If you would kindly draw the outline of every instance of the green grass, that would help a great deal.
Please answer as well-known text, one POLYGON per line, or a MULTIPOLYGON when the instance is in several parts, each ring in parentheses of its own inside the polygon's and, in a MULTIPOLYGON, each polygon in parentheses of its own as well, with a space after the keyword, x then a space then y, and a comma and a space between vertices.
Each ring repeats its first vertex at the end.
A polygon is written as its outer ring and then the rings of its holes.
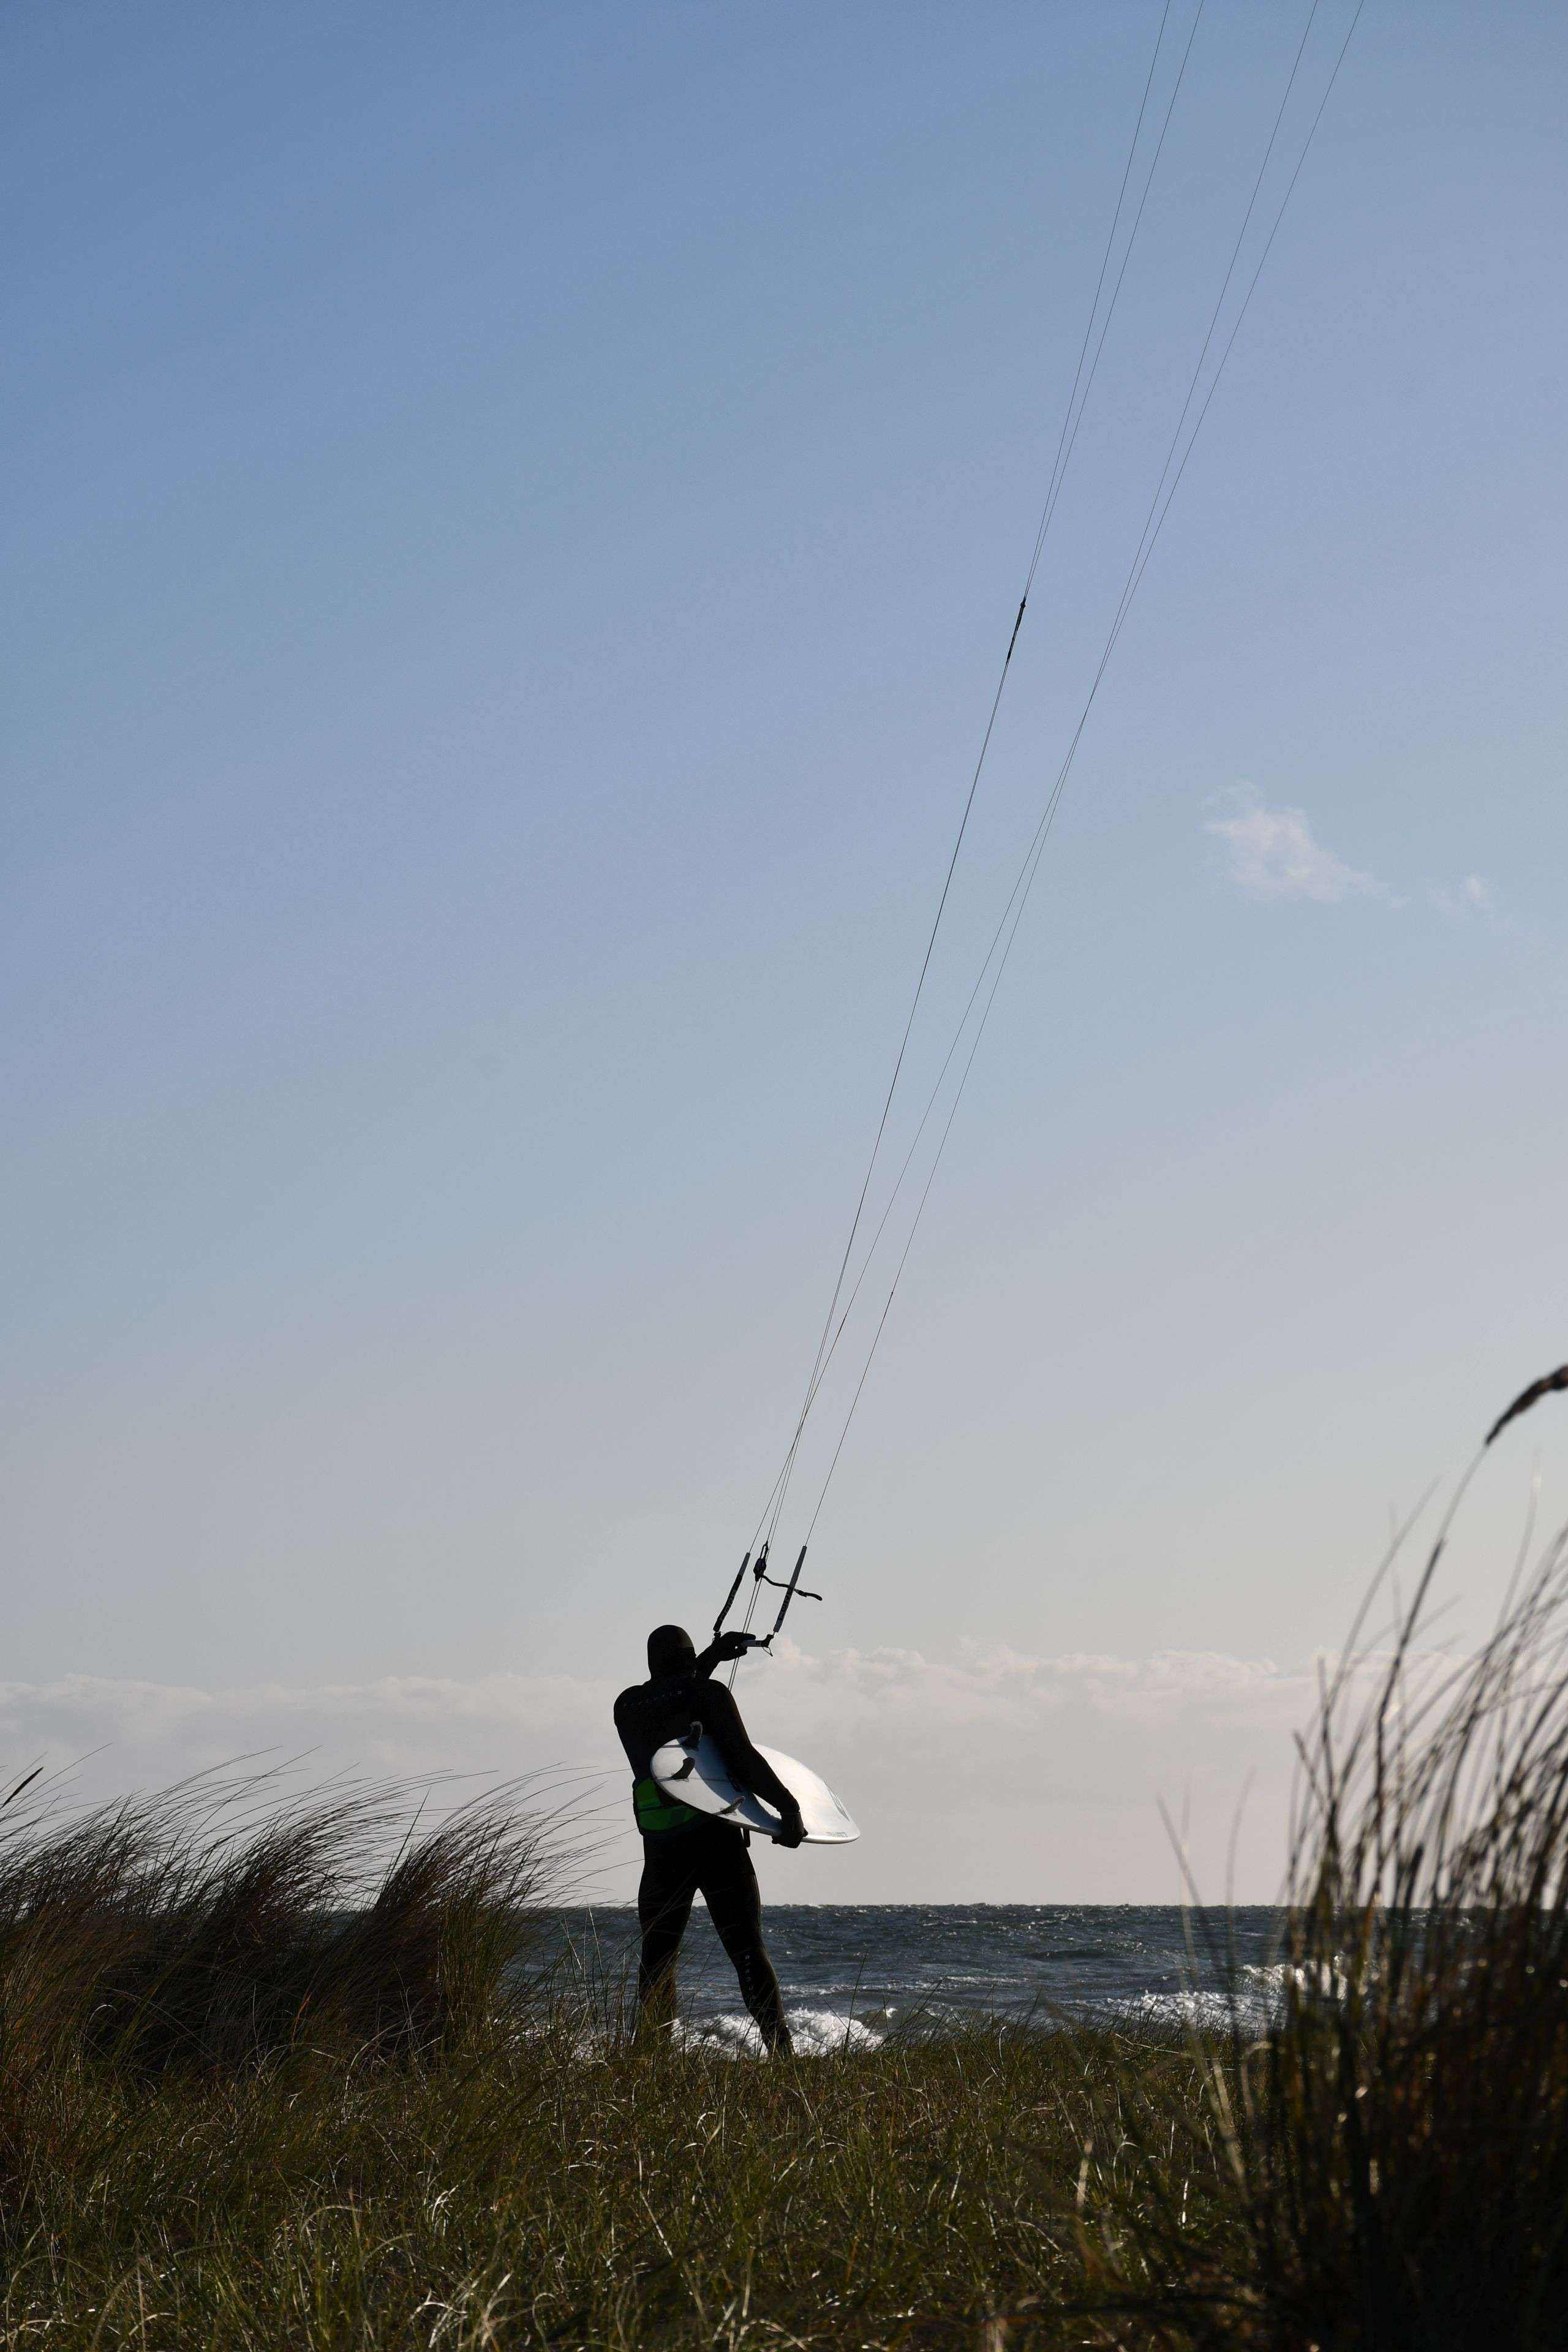
MULTIPOLYGON (((1113 2103, 1128 2053, 1102 2037, 984 2036, 772 2066, 664 2052, 587 2060, 564 2018, 531 2038, 440 2063, 347 2064, 299 2053, 241 2075, 169 2070, 147 2083, 93 2065, 47 2075, 22 2117, 26 2151, 6 2194, 5 2340, 21 2343, 230 2347, 976 2345, 992 2314, 1020 2311, 1010 2344, 1096 2341, 1079 2322, 1062 2331, 1051 2311, 1084 2293, 1073 2203, 1084 2142, 1113 2103)), ((1195 2091, 1193 2063, 1179 2053, 1136 2059, 1168 2076, 1162 2096, 1195 2091)))
POLYGON ((172 2347, 1025 2344, 1087 2341, 1081 2206, 1116 2181, 1129 2079, 1147 2100, 1196 2105, 1205 2077, 1193 2054, 1088 2034, 987 2031, 896 2038, 880 2048, 764 2064, 627 2034, 616 1987, 524 1967, 531 1927, 562 1873, 559 1828, 533 1804, 492 1801, 420 1826, 398 1790, 342 1790, 290 1801, 276 1780, 219 1777, 75 1820, 35 1789, 0 1815, 0 2318, 5 2344, 172 2347))

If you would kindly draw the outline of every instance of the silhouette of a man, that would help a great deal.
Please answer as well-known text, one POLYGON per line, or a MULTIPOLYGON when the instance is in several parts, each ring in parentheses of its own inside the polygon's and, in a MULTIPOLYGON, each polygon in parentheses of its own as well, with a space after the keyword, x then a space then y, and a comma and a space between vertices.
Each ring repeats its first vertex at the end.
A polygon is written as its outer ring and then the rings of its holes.
POLYGON ((719 1636, 699 1657, 684 1628, 663 1624, 647 1637, 648 1680, 624 1690, 615 1703, 615 1723, 634 1775, 634 1809, 644 1843, 644 1864, 637 1901, 642 1939, 638 1989, 639 2021, 668 2027, 674 2018, 675 1961, 697 1893, 703 1895, 715 1929, 736 1971, 742 1996, 772 2053, 785 2055, 793 2050, 776 1978, 763 1941, 759 1884, 742 1829, 681 1803, 652 1779, 652 1759, 658 1748, 699 1728, 711 1737, 735 1784, 760 1796, 779 1812, 784 1826, 777 1843, 798 1847, 804 1836, 799 1804, 751 1742, 731 1692, 710 1677, 713 1667, 742 1654, 746 1637, 737 1633, 719 1636))

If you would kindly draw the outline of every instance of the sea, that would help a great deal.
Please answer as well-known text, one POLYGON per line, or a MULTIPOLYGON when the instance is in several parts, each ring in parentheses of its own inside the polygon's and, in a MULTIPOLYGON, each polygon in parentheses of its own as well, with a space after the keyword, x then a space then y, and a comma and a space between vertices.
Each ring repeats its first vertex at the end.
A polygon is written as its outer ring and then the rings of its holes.
MULTIPOLYGON (((1272 1907, 1190 1909, 1166 1906, 767 1906, 763 1927, 798 2051, 810 2054, 875 2046, 894 2031, 986 2021, 1048 2028, 1087 2021, 1131 2029, 1266 2021, 1281 1979, 1279 1947, 1284 1914, 1272 1907)), ((691 2045, 742 2055, 761 2046, 740 2002, 732 1972, 700 1905, 693 1912, 677 1970, 681 2033, 691 2045)), ((628 1989, 635 1976, 638 1928, 633 1906, 602 1906, 553 1914, 546 1958, 612 1988, 628 1989)))

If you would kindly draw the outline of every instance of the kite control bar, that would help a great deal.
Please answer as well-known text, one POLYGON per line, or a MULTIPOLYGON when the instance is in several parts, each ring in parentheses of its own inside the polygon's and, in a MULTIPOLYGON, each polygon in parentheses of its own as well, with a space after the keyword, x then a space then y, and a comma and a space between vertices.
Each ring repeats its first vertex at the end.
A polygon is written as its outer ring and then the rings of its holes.
POLYGON ((768 1649, 779 1631, 793 1600, 797 1597, 820 1601, 821 1595, 800 1586, 799 1580, 808 1547, 803 1543, 787 1584, 766 1574, 770 1546, 764 1541, 753 1562, 751 1551, 747 1551, 712 1628, 717 1638, 750 1568, 755 1585, 768 1584, 784 1594, 773 1627, 767 1636, 758 1637, 748 1633, 743 1636, 747 1648, 768 1649))

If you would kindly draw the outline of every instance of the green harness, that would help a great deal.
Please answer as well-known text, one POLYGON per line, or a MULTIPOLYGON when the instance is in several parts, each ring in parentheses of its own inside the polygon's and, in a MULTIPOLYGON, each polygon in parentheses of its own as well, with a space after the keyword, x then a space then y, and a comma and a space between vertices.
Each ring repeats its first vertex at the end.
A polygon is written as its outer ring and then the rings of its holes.
POLYGON ((668 1794, 651 1776, 635 1781, 633 1792, 634 1811, 638 1830, 645 1834, 656 1834, 684 1828, 700 1818, 694 1809, 668 1794))

